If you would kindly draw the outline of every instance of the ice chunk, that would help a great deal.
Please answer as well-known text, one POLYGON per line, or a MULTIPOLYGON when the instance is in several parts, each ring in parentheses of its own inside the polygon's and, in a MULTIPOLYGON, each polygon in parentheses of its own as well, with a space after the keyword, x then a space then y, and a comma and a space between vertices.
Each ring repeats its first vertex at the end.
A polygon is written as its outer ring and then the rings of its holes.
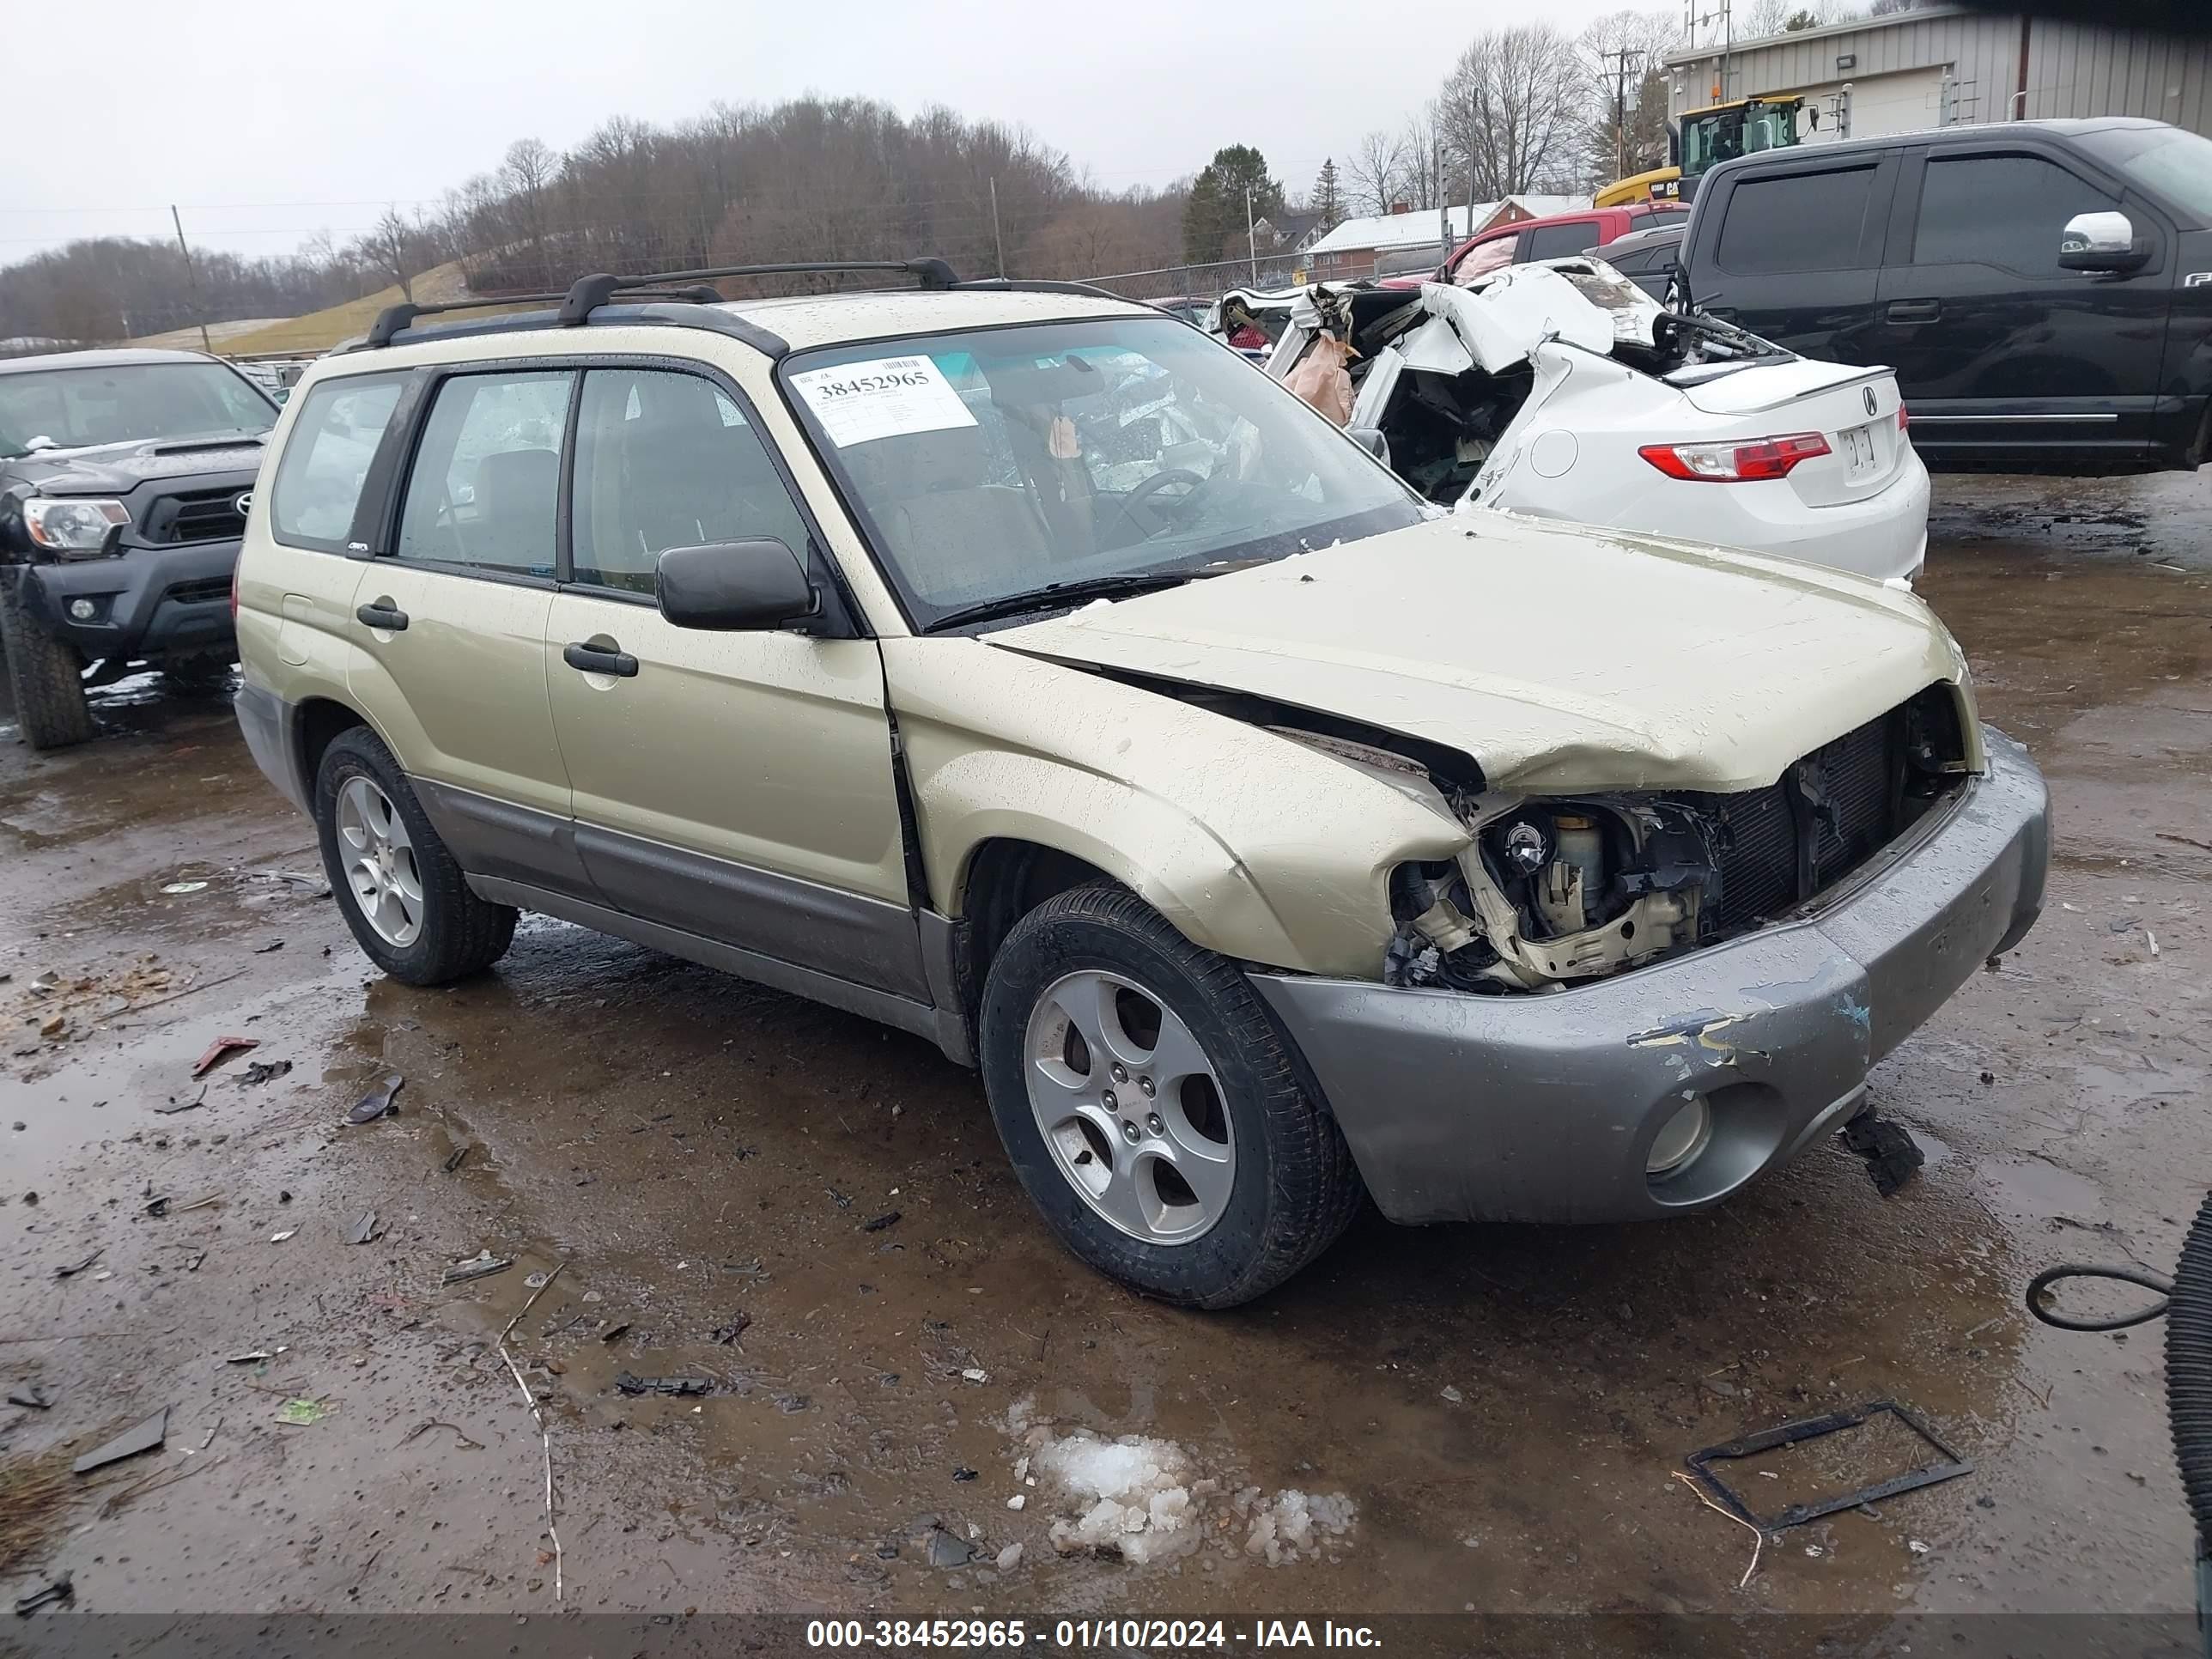
POLYGON ((1109 1441, 1079 1429, 1062 1437, 1045 1437, 1030 1458, 1030 1467, 1060 1495, 1085 1506, 1076 1520, 1056 1519, 1050 1528, 1051 1541, 1064 1553, 1085 1549, 1116 1552, 1134 1565, 1178 1557, 1195 1550, 1200 1538, 1187 1453, 1173 1442, 1133 1435, 1109 1441))
POLYGON ((1356 1512, 1351 1499, 1344 1494, 1310 1494, 1291 1488, 1255 1508, 1245 1545, 1246 1553, 1263 1557, 1271 1567, 1319 1553, 1321 1536, 1342 1536, 1352 1524, 1356 1512))

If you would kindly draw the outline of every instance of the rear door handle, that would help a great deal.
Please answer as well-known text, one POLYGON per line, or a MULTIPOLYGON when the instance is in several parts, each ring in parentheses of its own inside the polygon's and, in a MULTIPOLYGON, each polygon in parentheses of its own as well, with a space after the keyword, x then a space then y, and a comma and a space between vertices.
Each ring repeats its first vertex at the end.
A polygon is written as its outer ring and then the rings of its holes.
POLYGON ((1893 323, 1920 323, 1937 320, 1941 314, 1940 302, 1932 300, 1893 301, 1887 306, 1885 312, 1885 320, 1893 323))
POLYGON ((388 596, 381 596, 374 601, 358 606, 356 612, 357 620, 370 628, 390 632, 405 631, 409 625, 409 618, 406 613, 398 609, 388 596))
POLYGON ((611 641, 607 647, 602 647, 582 642, 569 642, 564 648, 564 661, 571 667, 585 672, 604 674, 623 678, 635 677, 640 670, 635 656, 623 652, 611 641))

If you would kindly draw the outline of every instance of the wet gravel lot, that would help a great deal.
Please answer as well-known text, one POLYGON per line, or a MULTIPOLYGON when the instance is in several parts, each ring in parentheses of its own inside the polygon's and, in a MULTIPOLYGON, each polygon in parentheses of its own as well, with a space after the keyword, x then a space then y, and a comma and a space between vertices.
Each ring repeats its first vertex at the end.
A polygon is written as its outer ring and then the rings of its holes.
MULTIPOLYGON (((2028 743, 2051 780, 2060 838, 2043 922, 1876 1072, 1875 1100, 1927 1149, 1922 1176, 1884 1200, 1854 1158, 1825 1146, 1716 1213, 1634 1228, 1394 1228, 1370 1216, 1312 1271, 1233 1315, 1182 1314, 1124 1294, 1058 1250, 1007 1174, 975 1079, 912 1038, 541 918, 489 977, 428 993, 376 978, 320 890, 311 831, 252 769, 225 703, 170 699, 150 678, 101 693, 102 739, 52 758, 0 748, 0 1381, 53 1403, 0 1408, 0 1469, 31 1468, 170 1407, 167 1449, 78 1480, 0 1572, 11 1597, 69 1568, 81 1608, 105 1611, 553 1610, 582 1610, 1258 1611, 1299 1604, 1358 1612, 2174 1610, 2192 1605, 2187 1527, 2165 1426, 2159 1332, 2067 1336, 2026 1319, 2019 1291, 2039 1267, 2069 1258, 2169 1267, 2212 1172, 2206 1117, 2212 791, 2212 483, 2182 477, 2110 483, 1942 479, 1924 592, 1969 651, 1985 715, 2028 743), (1742 1585, 1752 1539, 1670 1478, 1686 1453, 1791 1419, 1884 1398, 1909 1404, 1976 1465, 1971 1476, 1783 1534, 1742 1585), (1051 1545, 1076 1506, 1018 1474, 1035 1425, 1172 1441, 1206 1497, 1195 1552, 1146 1566, 1051 1545), (1236 1493, 1344 1495, 1353 1521, 1270 1565, 1236 1493), (542 1273, 557 1268, 505 1344, 548 1425, 561 1551, 547 1534, 542 1440, 499 1342, 542 1273), (405 1078, 394 1116, 340 1127, 348 1106, 386 1075, 405 1078), (704 1396, 621 1394, 622 1374, 707 1380, 704 1396), (258 1045, 210 1072, 198 1104, 194 1060, 230 1035, 258 1045), (511 1269, 448 1287, 443 1270, 487 1249, 511 1269)), ((1738 1474, 1781 1503, 1897 1472, 1913 1449, 1870 1439, 1783 1455, 1738 1474)))

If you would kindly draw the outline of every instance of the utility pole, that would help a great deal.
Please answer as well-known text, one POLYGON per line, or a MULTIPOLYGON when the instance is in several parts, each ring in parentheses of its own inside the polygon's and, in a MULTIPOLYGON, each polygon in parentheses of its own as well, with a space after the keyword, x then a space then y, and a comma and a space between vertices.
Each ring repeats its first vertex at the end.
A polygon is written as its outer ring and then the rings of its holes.
POLYGON ((1006 274, 995 179, 994 175, 989 180, 989 188, 998 276, 1003 279, 1006 274))
POLYGON ((197 317, 204 349, 212 355, 212 348, 208 328, 199 305, 196 269, 182 227, 178 207, 172 204, 173 222, 186 270, 189 291, 197 317))
POLYGON ((1622 48, 1611 52, 1599 54, 1601 59, 1613 62, 1616 86, 1615 106, 1616 163, 1614 175, 1616 179, 1626 176, 1628 170, 1626 160, 1626 82, 1631 59, 1642 59, 1644 54, 1642 51, 1622 48))
POLYGON ((1256 234, 1254 214, 1254 199, 1252 189, 1249 185, 1245 190, 1248 226, 1248 256, 1251 284, 1256 289, 1258 285, 1256 258, 1256 234))

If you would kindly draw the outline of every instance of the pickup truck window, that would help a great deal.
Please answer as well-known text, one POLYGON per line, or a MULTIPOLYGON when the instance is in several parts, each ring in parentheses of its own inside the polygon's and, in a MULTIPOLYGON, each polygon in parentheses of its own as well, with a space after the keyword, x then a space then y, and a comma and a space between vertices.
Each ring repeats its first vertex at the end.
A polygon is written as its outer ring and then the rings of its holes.
POLYGON ((2112 198, 2051 161, 2032 155, 1931 156, 1927 162, 1917 223, 1912 263, 1917 265, 1972 264, 1996 265, 2025 276, 2057 277, 2063 271, 2057 260, 2063 229, 2070 216, 2118 207, 2112 198))
POLYGON ((1048 610, 1048 587, 1145 580, 1168 586, 1228 564, 1269 560, 1418 523, 1422 508, 1407 489, 1316 412, 1222 346, 1166 318, 1117 315, 817 349, 787 358, 779 373, 788 394, 919 625, 1032 593, 1048 610))
POLYGON ((1584 220, 1560 225, 1540 226, 1529 232, 1524 259, 1530 262, 1578 255, 1596 246, 1601 240, 1601 227, 1596 220, 1584 220))
POLYGON ((1714 262, 1723 270, 1740 276, 1860 269, 1864 224, 1877 167, 1869 165, 1741 180, 1729 194, 1714 262))
POLYGON ((2082 133, 2077 142, 2091 156, 2123 173, 2132 184, 2160 198, 2193 221, 2193 228, 2212 227, 2212 140, 2197 133, 2172 127, 2116 127, 2082 133))
POLYGON ((227 366, 209 361, 113 364, 15 374, 0 380, 0 458, 13 458, 40 450, 78 448, 148 441, 176 441, 237 434, 260 434, 274 425, 277 407, 244 377, 227 366))

